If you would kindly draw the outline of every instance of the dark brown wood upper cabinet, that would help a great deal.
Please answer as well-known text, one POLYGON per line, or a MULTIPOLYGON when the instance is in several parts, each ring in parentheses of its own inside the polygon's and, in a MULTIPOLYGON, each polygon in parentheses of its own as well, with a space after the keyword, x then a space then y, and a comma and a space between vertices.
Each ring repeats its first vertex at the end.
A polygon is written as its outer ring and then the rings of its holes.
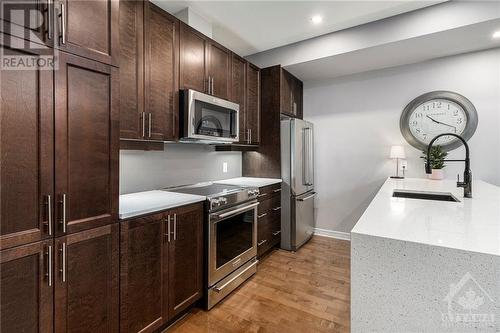
POLYGON ((207 77, 207 50, 209 46, 207 38, 202 34, 181 21, 180 26, 180 55, 179 78, 179 83, 180 89, 193 89, 198 91, 207 93, 209 92, 208 88, 209 86, 207 77))
POLYGON ((246 128, 250 137, 249 142, 252 144, 260 144, 260 130, 261 126, 260 113, 261 113, 260 106, 260 69, 253 64, 247 63, 247 68, 246 101, 247 99, 246 108, 246 128))
POLYGON ((303 115, 303 83, 297 78, 287 71, 281 67, 281 88, 280 92, 281 100, 281 112, 289 116, 298 118, 302 119, 303 115))
POLYGON ((211 40, 208 50, 209 50, 208 57, 208 67, 207 72, 210 85, 209 93, 217 97, 229 100, 231 92, 231 51, 211 40))
POLYGON ((20 1, 16 3, 15 1, 1 1, 2 11, 2 16, 0 19, 0 32, 10 35, 35 43, 48 46, 54 46, 54 15, 53 8, 48 1, 40 0, 32 0, 30 1, 20 1), (20 13, 25 14, 20 16, 20 13))
POLYGON ((246 126, 246 120, 247 86, 246 88, 247 80, 247 64, 246 60, 240 57, 233 53, 232 57, 231 86, 231 101, 235 103, 239 104, 239 137, 241 143, 248 143, 247 139, 248 141, 246 126))
POLYGON ((120 138, 135 139, 139 139, 145 137, 145 124, 141 123, 144 110, 144 72, 143 68, 144 62, 143 17, 144 9, 143 1, 131 0, 121 0, 120 5, 120 47, 120 93, 122 97, 120 99, 120 138))
MULTIPOLYGON (((53 72, 46 70, 16 70, 2 69, 0 75, 0 117, 0 147, 2 166, 0 171, 1 193, 0 224, 0 249, 3 249, 42 240, 54 234, 52 216, 54 205, 54 175, 53 160, 54 156, 53 133, 53 72)), ((9 48, 9 44, 1 46, 3 54, 10 54, 16 56, 25 56, 35 59, 39 57, 35 50, 25 51, 9 48)), ((21 41, 17 38, 13 37, 3 40, 15 43, 21 41)))
POLYGON ((119 39, 119 0, 57 0, 53 2, 56 7, 57 35, 56 37, 57 41, 56 46, 60 49, 70 53, 105 63, 107 64, 118 65, 119 39))
POLYGON ((171 230, 173 233, 169 245, 168 267, 169 277, 169 317, 172 318, 180 313, 202 297, 203 291, 203 222, 204 216, 203 203, 181 207, 170 212, 171 222, 171 230))
POLYGON ((121 303, 120 309, 121 313, 120 331, 129 333, 136 332, 152 332, 166 322, 168 314, 168 294, 166 289, 169 284, 163 281, 168 267, 168 250, 166 222, 167 217, 164 213, 160 213, 121 222, 121 257, 120 261, 121 279, 120 283, 121 303))
POLYGON ((119 124, 118 105, 118 69, 111 66, 68 54, 60 54, 59 69, 55 74, 55 145, 56 157, 55 161, 56 235, 62 235, 109 224, 117 221, 118 205, 118 128, 119 124))
POLYGON ((0 319, 2 332, 53 332, 53 276, 48 274, 52 267, 49 263, 49 253, 53 256, 52 248, 53 240, 47 240, 0 251, 0 290, 0 319))
POLYGON ((120 124, 120 138, 124 139, 166 141, 176 140, 178 136, 178 111, 179 99, 178 92, 179 48, 179 21, 175 18, 150 2, 129 0, 120 2, 120 37, 123 42, 119 45, 121 49, 120 66, 120 124))
POLYGON ((178 92, 179 24, 178 20, 153 4, 147 2, 145 9, 145 23, 144 27, 145 37, 145 105, 144 109, 147 116, 147 139, 164 141, 175 140, 178 135, 178 114, 179 96, 178 92))
POLYGON ((203 269, 203 203, 198 203, 151 215, 135 218, 121 222, 121 275, 120 289, 121 295, 121 332, 153 332, 193 304, 202 297, 203 269))
POLYGON ((54 300, 55 304, 55 332, 119 332, 119 239, 118 224, 101 227, 62 237, 57 238, 55 242, 55 295, 54 300))

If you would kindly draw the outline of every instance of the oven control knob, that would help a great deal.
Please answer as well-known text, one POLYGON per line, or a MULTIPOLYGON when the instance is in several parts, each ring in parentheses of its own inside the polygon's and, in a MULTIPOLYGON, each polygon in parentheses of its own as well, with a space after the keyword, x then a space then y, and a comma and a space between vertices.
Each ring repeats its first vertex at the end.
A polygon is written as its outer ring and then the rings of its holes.
POLYGON ((220 206, 220 202, 219 199, 212 199, 211 204, 212 202, 212 207, 216 207, 220 206))
POLYGON ((221 204, 227 204, 227 199, 223 197, 219 198, 220 205, 221 204))

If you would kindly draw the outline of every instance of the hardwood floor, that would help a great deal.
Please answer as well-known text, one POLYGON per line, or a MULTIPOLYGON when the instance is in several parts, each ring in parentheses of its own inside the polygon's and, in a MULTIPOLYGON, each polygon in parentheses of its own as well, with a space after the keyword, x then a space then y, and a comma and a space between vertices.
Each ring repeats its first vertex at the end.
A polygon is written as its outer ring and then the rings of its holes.
POLYGON ((240 288, 208 312, 196 308, 165 332, 170 333, 237 333, 242 332, 275 333, 349 332, 350 314, 350 242, 316 236, 296 253, 279 250, 275 251, 261 261, 257 273, 240 288))

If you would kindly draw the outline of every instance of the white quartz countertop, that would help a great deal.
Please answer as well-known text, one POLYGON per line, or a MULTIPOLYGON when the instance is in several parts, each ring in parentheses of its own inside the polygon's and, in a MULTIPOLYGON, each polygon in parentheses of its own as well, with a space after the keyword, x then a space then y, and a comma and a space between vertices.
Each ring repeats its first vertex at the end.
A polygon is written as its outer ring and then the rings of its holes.
POLYGON ((495 186, 473 178, 473 199, 463 198, 463 188, 456 188, 456 182, 451 180, 406 179, 398 180, 388 178, 359 220, 351 232, 357 234, 381 237, 469 251, 500 256, 500 187, 495 186), (394 189, 440 192, 450 192, 461 202, 450 202, 418 199, 396 198, 392 196, 394 189))
POLYGON ((231 185, 247 186, 262 187, 280 183, 282 182, 282 179, 272 178, 266 178, 246 177, 237 177, 239 178, 235 178, 229 179, 216 181, 215 183, 231 185))
POLYGON ((168 209, 202 201, 206 200, 206 196, 202 196, 170 192, 159 190, 149 191, 119 195, 119 218, 124 219, 168 209))

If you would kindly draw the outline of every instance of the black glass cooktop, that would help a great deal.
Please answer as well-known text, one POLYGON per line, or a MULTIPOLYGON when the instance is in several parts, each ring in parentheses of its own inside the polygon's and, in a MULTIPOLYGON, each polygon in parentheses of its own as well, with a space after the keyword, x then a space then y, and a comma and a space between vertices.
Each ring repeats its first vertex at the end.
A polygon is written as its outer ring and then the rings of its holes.
POLYGON ((243 189, 241 186, 234 185, 216 184, 208 183, 210 184, 200 184, 181 187, 166 189, 166 191, 196 195, 207 196, 222 195, 226 193, 230 193, 240 191, 243 189))

